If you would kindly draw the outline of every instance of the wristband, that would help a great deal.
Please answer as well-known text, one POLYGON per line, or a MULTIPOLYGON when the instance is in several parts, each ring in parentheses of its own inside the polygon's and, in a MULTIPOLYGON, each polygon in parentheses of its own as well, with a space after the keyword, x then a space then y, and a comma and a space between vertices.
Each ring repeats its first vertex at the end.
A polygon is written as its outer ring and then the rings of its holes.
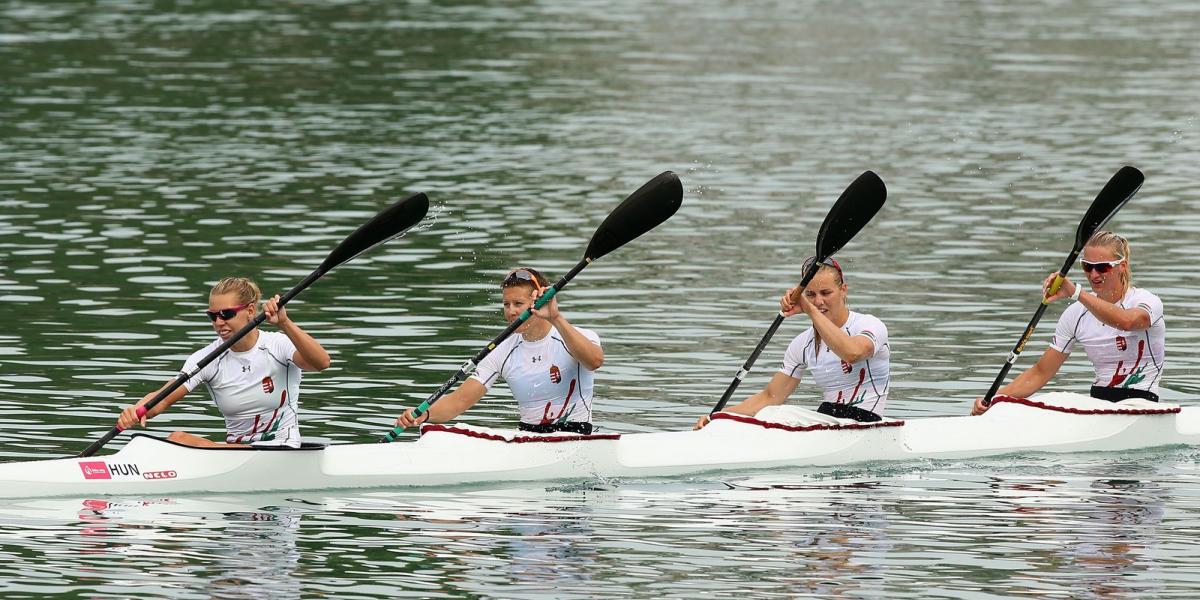
POLYGON ((1078 301, 1080 297, 1082 290, 1082 285, 1076 285, 1076 289, 1070 297, 1071 301, 1078 301))

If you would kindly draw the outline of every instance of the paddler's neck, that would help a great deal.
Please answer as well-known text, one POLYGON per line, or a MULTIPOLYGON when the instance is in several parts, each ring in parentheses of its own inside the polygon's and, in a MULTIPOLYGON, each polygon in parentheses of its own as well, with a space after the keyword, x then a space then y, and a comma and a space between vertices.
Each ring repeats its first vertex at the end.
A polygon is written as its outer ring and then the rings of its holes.
POLYGON ((242 338, 236 343, 231 346, 230 349, 235 352, 246 352, 254 347, 258 340, 260 332, 256 329, 255 329, 242 338))
POLYGON ((531 320, 531 319, 522 334, 524 341, 529 342, 535 342, 545 338, 550 333, 551 327, 550 322, 542 319, 531 320))
POLYGON ((1130 288, 1129 284, 1120 288, 1103 292, 1100 296, 1103 299, 1113 304, 1119 304, 1126 294, 1130 288))
POLYGON ((836 313, 832 311, 826 315, 833 324, 839 328, 844 327, 848 320, 849 314, 848 308, 846 308, 841 311, 836 313))

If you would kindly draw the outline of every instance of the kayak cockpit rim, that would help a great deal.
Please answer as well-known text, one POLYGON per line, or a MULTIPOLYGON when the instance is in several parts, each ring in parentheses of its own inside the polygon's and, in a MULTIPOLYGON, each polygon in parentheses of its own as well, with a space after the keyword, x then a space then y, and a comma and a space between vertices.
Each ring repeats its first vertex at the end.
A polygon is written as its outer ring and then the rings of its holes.
POLYGON ((302 442, 300 448, 294 448, 286 446, 271 446, 267 445, 249 446, 224 446, 202 447, 184 444, 146 433, 136 433, 131 436, 130 440, 141 437, 175 446, 194 450, 213 451, 287 451, 285 452, 324 450, 329 444, 318 442, 302 442))

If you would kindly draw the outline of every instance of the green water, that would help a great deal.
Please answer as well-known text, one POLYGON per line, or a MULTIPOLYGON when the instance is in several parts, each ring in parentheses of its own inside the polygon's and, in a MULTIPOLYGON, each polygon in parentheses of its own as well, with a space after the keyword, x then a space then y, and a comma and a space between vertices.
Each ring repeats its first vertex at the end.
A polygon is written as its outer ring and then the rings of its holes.
MULTIPOLYGON (((1166 399, 1188 403, 1200 392, 1199 280, 1190 262, 1200 225, 1200 200, 1195 193, 1200 13, 1190 3, 1162 0, 1136 4, 1100 1, 1044 3, 762 2, 758 3, 206 2, 0 3, 0 456, 13 460, 75 454, 111 426, 119 409, 174 376, 186 356, 212 339, 205 293, 219 277, 241 273, 280 293, 306 276, 343 237, 385 205, 416 190, 430 195, 432 216, 419 229, 327 275, 288 307, 292 317, 332 351, 334 367, 306 378, 301 403, 305 436, 337 442, 373 441, 503 327, 496 281, 511 266, 530 265, 559 276, 577 262, 598 222, 624 197, 663 169, 679 172, 686 188, 683 209, 662 227, 587 268, 560 297, 568 317, 602 335, 607 359, 597 378, 596 421, 612 431, 684 429, 714 402, 765 329, 834 199, 864 169, 877 171, 889 185, 886 208, 842 253, 853 309, 877 315, 888 324, 893 354, 892 416, 961 415, 990 382, 1036 306, 1039 282, 1069 252, 1078 219, 1109 176, 1126 163, 1146 172, 1146 186, 1111 224, 1133 242, 1135 282, 1163 298, 1168 320, 1166 399)), ((1198 579, 1195 453, 1181 449, 1122 456, 1019 457, 992 461, 730 475, 673 481, 331 494, 22 502, 0 517, 1 589, 6 597, 378 597, 677 597, 750 595, 877 597, 1190 597, 1198 579)), ((221 418, 201 392, 155 421, 153 431, 220 432, 221 418)), ((511 427, 515 409, 502 386, 468 414, 471 423, 511 427)), ((802 324, 787 321, 742 390, 761 387, 802 324)), ((1076 356, 1054 382, 1056 389, 1083 389, 1091 368, 1076 356)), ((1017 369, 1040 355, 1061 307, 1054 306, 1017 369)))

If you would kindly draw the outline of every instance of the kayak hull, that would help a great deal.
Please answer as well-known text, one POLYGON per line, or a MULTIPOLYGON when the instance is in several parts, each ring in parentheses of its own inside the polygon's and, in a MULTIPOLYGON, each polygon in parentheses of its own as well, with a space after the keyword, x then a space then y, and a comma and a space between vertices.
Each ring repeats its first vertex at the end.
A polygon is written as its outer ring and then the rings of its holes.
POLYGON ((1152 409, 1126 408, 1076 395, 1062 393, 997 404, 983 416, 936 417, 866 424, 843 423, 791 426, 723 413, 702 430, 627 434, 541 436, 463 426, 427 426, 419 440, 408 443, 314 446, 298 449, 194 448, 138 433, 118 452, 103 457, 69 458, 0 464, 0 498, 127 495, 152 496, 191 493, 242 493, 313 489, 344 489, 586 479, 666 477, 718 471, 797 467, 822 467, 884 461, 976 458, 1026 452, 1110 452, 1166 446, 1200 444, 1200 409, 1155 405, 1152 409))

